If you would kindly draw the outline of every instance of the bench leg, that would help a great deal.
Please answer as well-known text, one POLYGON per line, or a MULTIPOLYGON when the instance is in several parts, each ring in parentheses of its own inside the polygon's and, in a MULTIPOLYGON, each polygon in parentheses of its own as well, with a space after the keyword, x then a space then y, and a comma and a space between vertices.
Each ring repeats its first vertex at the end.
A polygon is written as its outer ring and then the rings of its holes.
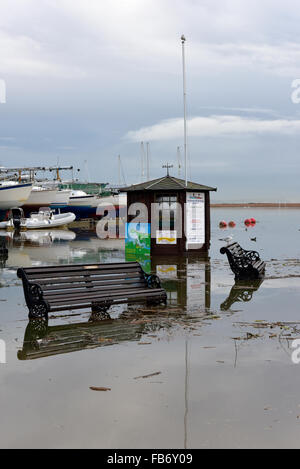
POLYGON ((48 319, 48 307, 46 303, 46 302, 43 301, 41 302, 30 306, 29 311, 29 316, 28 314, 29 319, 48 319))
POLYGON ((91 308, 92 312, 90 319, 89 318, 90 321, 95 320, 111 319, 110 315, 108 312, 108 310, 112 304, 112 300, 105 300, 107 301, 96 303, 98 302, 93 303, 91 308))
POLYGON ((92 311, 92 313, 89 319, 89 322, 105 320, 111 320, 111 318, 110 314, 106 311, 105 312, 101 311, 92 311))
POLYGON ((146 305, 153 306, 158 306, 162 304, 167 305, 167 295, 159 298, 155 298, 146 300, 146 305))

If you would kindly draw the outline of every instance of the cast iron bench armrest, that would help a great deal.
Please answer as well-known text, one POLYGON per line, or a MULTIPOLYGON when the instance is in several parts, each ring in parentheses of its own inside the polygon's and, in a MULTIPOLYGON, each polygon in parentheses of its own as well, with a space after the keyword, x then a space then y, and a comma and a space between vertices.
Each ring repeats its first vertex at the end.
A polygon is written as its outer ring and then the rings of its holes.
POLYGON ((43 300, 43 292, 40 285, 37 283, 28 282, 28 284, 29 294, 35 299, 39 301, 39 300, 43 300))
POLYGON ((153 274, 147 274, 145 271, 144 273, 144 277, 146 281, 149 288, 161 288, 161 284, 160 279, 157 275, 153 274))
POLYGON ((250 259, 253 263, 254 262, 258 260, 260 260, 260 256, 258 252, 256 251, 248 250, 244 250, 245 256, 245 257, 250 259))

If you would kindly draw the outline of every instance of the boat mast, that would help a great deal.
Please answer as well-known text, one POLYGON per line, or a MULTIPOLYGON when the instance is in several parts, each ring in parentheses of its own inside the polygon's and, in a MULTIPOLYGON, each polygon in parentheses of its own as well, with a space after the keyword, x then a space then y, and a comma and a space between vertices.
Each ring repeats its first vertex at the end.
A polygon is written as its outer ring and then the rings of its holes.
POLYGON ((149 142, 147 142, 146 145, 146 153, 147 169, 147 179, 149 182, 150 176, 150 155, 149 146, 149 142))
POLYGON ((145 179, 145 169, 144 165, 145 159, 145 155, 144 144, 145 143, 141 142, 141 181, 143 182, 145 179))
POLYGON ((118 156, 118 184, 120 188, 121 185, 121 158, 119 154, 118 156))

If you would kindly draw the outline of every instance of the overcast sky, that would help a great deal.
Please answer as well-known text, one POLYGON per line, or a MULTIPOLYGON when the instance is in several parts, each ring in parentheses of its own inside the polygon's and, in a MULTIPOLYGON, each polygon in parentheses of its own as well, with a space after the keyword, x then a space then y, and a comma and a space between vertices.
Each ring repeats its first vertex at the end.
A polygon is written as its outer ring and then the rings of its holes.
POLYGON ((43 164, 72 164, 82 168, 82 177, 97 181, 117 183, 117 155, 121 155, 127 184, 141 180, 140 141, 150 142, 150 178, 158 177, 166 173, 160 166, 167 162, 174 164, 171 174, 178 175, 176 150, 179 145, 183 156, 183 118, 181 45, 180 37, 183 32, 187 38, 186 45, 189 174, 193 181, 219 187, 214 200, 266 200, 299 201, 300 105, 292 102, 292 82, 300 76, 300 17, 299 0, 85 0, 0 0, 0 79, 6 82, 6 104, 0 103, 0 164, 7 166, 43 164), (83 170, 86 159, 88 171, 83 170))

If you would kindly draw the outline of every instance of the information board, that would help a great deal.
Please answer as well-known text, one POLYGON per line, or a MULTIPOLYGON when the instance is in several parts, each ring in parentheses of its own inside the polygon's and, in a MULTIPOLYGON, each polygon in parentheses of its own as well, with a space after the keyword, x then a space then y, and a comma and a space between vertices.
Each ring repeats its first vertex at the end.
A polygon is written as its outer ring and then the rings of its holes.
POLYGON ((187 246, 193 244, 205 244, 205 194, 200 192, 186 192, 186 238, 187 246))

